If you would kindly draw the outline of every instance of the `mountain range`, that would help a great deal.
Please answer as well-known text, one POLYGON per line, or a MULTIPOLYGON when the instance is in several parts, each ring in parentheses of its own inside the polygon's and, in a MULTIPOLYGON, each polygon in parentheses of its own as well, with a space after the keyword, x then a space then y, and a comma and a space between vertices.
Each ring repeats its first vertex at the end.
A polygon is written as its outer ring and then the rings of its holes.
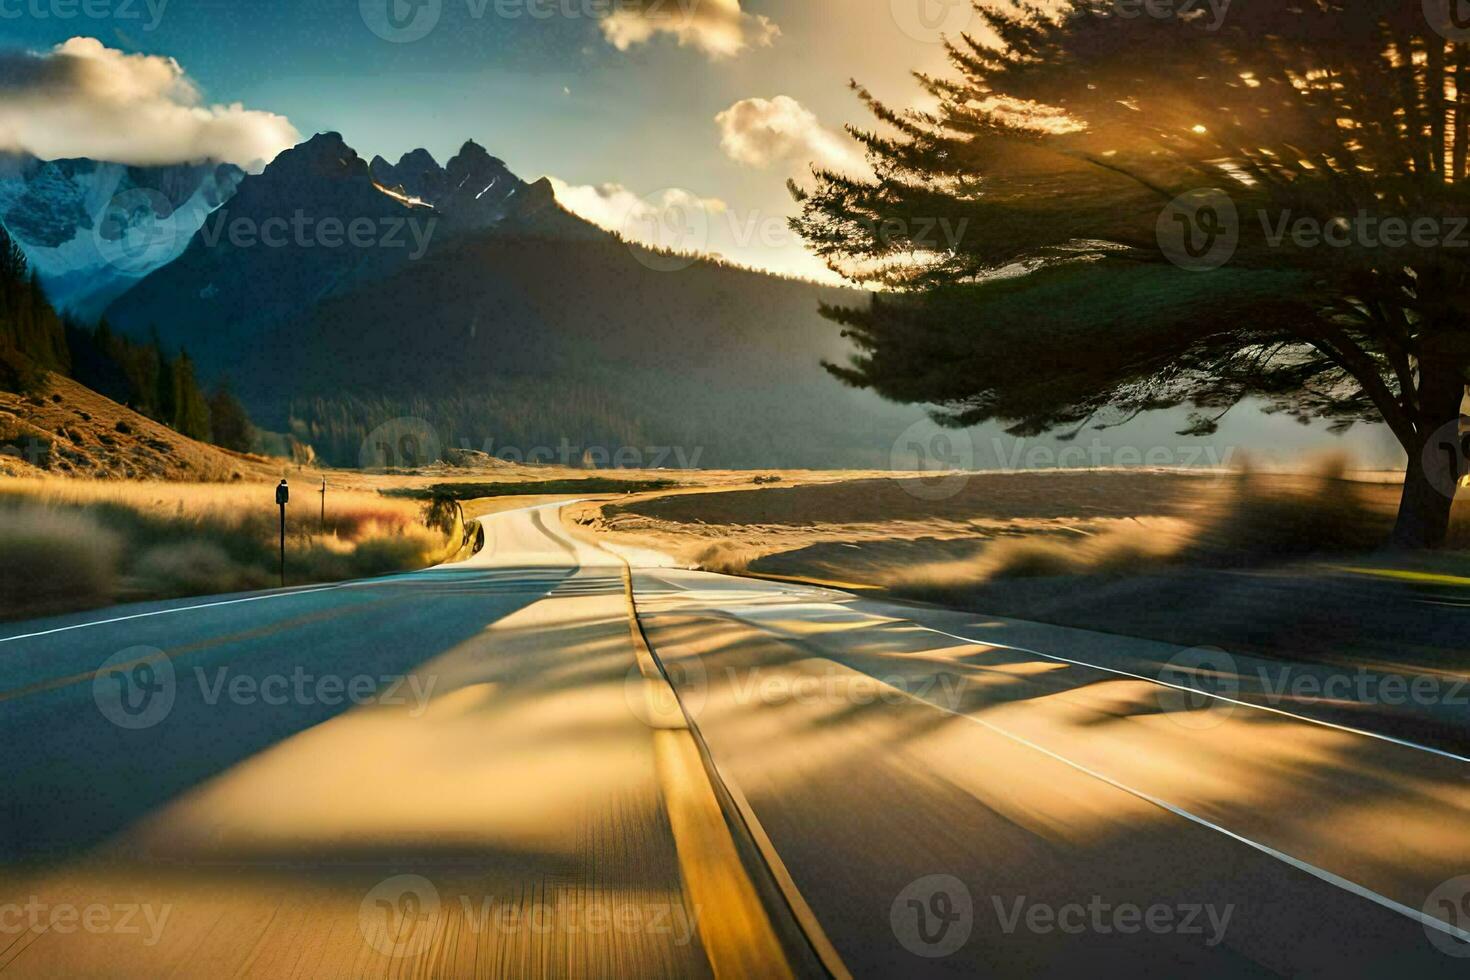
POLYGON ((210 161, 169 166, 141 167, 82 159, 41 160, 26 154, 0 154, 0 223, 23 250, 57 310, 92 320, 113 300, 151 272, 177 258, 209 215, 232 197, 245 174, 235 165, 210 161))
MULTIPOLYGON (((448 446, 527 453, 538 447, 631 448, 680 447, 686 460, 717 466, 885 466, 894 440, 921 412, 844 388, 821 368, 821 360, 846 356, 846 341, 819 313, 819 304, 859 300, 860 294, 729 266, 714 256, 669 262, 562 209, 548 180, 526 182, 473 141, 442 165, 426 150, 366 161, 336 133, 323 133, 281 154, 259 174, 244 175, 195 223, 197 208, 168 226, 193 230, 174 256, 148 270, 105 307, 105 320, 121 333, 187 349, 205 380, 227 375, 259 423, 312 444, 328 462, 352 466, 372 429, 399 416, 425 419, 448 446)), ((61 238, 67 220, 58 217, 51 239, 61 238)))

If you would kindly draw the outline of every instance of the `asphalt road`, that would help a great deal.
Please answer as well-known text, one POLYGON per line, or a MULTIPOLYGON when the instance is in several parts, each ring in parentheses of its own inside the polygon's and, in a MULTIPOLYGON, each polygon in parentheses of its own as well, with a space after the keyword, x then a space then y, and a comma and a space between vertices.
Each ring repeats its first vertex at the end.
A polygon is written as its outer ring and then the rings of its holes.
POLYGON ((488 517, 487 549, 464 565, 341 585, 120 608, 0 628, 0 972, 8 976, 380 976, 1113 975, 1464 976, 1470 953, 1470 762, 1443 749, 1341 724, 1333 705, 1278 697, 1202 651, 1169 660, 1161 645, 858 599, 843 592, 664 568, 654 556, 628 555, 641 632, 631 624, 623 558, 569 536, 552 506, 488 517))

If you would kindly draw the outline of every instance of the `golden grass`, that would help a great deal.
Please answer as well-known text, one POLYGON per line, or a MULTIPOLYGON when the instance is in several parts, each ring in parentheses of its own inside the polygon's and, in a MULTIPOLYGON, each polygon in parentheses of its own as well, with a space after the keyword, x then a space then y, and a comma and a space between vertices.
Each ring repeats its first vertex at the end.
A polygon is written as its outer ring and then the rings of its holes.
MULTIPOLYGON (((277 584, 279 518, 272 485, 263 483, 209 484, 32 479, 9 479, 0 484, 0 541, 5 542, 6 566, 0 578, 0 616, 30 616, 118 601, 249 590, 277 584)), ((362 491, 328 489, 325 525, 320 523, 319 497, 299 490, 287 516, 287 584, 346 579, 422 567, 446 557, 450 545, 446 536, 423 526, 421 504, 362 491)))
POLYGON ((759 549, 742 546, 727 539, 722 539, 700 550, 693 560, 694 567, 706 571, 735 575, 742 574, 748 570, 750 563, 761 556, 759 549))
POLYGON ((1091 574, 1121 574, 1175 558, 1190 542, 1192 528, 1185 520, 1163 517, 1096 522, 1089 531, 1063 535, 1021 535, 995 538, 982 546, 969 558, 894 567, 878 572, 879 585, 934 588, 962 586, 996 579, 1091 574))
MULTIPOLYGON (((999 579, 1083 575, 1123 575, 1170 566, 1249 567, 1321 557, 1335 558, 1373 552, 1387 541, 1401 490, 1380 475, 1354 472, 1347 457, 1332 455, 1305 460, 1292 472, 1262 472, 1247 466, 1233 473, 1111 470, 973 474, 951 495, 931 501, 899 479, 849 481, 718 493, 685 492, 625 503, 581 505, 568 515, 573 522, 625 545, 661 549, 682 565, 731 574, 759 571, 856 581, 888 587, 963 588, 999 579)), ((1461 495, 1448 549, 1470 549, 1470 495, 1461 495)))

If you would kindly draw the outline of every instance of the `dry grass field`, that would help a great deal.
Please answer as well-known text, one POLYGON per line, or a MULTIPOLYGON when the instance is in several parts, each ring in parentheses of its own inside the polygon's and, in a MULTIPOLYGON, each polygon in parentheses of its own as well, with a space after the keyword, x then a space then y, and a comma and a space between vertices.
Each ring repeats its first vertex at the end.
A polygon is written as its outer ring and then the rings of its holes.
POLYGON ((1380 549, 1392 525, 1399 489, 1381 476, 1349 472, 1341 460, 1326 459, 1299 473, 1078 470, 971 474, 950 478, 893 477, 731 492, 697 492, 571 507, 566 516, 581 531, 624 546, 661 551, 682 567, 812 581, 1008 617, 1149 637, 1188 646, 1205 644, 1299 657, 1469 667, 1459 617, 1470 604, 1470 499, 1460 499, 1449 550, 1429 555, 1391 555, 1380 549))
MULTIPOLYGON (((740 492, 699 492, 641 497, 625 503, 586 503, 570 509, 571 520, 615 541, 662 550, 683 565, 735 572, 798 551, 831 554, 830 563, 813 562, 812 574, 885 585, 928 579, 974 580, 1105 571, 1173 561, 1238 566, 1319 554, 1349 554, 1371 551, 1388 535, 1399 487, 1378 478, 1350 473, 1343 460, 1328 457, 1300 473, 1231 472, 1129 469, 1032 471, 923 477, 902 474, 768 487, 740 492), (905 555, 890 562, 863 562, 858 556, 880 542, 905 555)), ((1470 501, 1460 501, 1451 548, 1470 548, 1470 501)))
MULTIPOLYGON (((44 478, 0 479, 0 548, 7 557, 0 578, 0 617, 30 617, 123 601, 257 589, 278 584, 278 515, 268 483, 193 484, 156 481, 103 481, 44 478)), ((359 490, 331 490, 323 524, 317 498, 299 486, 287 521, 287 584, 338 580, 422 567, 447 556, 451 538, 424 525, 422 504, 359 490)))

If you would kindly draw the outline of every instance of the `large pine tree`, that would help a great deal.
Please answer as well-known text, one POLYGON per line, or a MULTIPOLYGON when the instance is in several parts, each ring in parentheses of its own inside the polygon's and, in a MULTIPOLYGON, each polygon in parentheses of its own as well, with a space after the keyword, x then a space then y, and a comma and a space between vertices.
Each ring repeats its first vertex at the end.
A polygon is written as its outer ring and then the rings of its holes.
POLYGON ((933 111, 895 111, 858 89, 883 126, 854 134, 867 145, 875 180, 819 170, 813 190, 794 189, 803 206, 797 229, 839 272, 887 287, 866 309, 830 310, 861 348, 852 364, 832 368, 841 378, 896 399, 939 404, 956 424, 1002 419, 1019 434, 1118 420, 1149 409, 1192 404, 1194 432, 1209 432, 1223 411, 1252 395, 1305 419, 1386 422, 1410 457, 1395 540, 1408 547, 1441 542, 1465 456, 1457 427, 1470 368, 1470 247, 1462 220, 1470 208, 1470 45, 1430 4, 1407 0, 1234 0, 1220 24, 1197 4, 1134 8, 1077 0, 1053 9, 995 1, 976 4, 994 38, 955 38, 948 48, 954 72, 918 80, 938 104, 933 111), (1387 221, 1402 221, 1408 235, 1385 235, 1387 221))

